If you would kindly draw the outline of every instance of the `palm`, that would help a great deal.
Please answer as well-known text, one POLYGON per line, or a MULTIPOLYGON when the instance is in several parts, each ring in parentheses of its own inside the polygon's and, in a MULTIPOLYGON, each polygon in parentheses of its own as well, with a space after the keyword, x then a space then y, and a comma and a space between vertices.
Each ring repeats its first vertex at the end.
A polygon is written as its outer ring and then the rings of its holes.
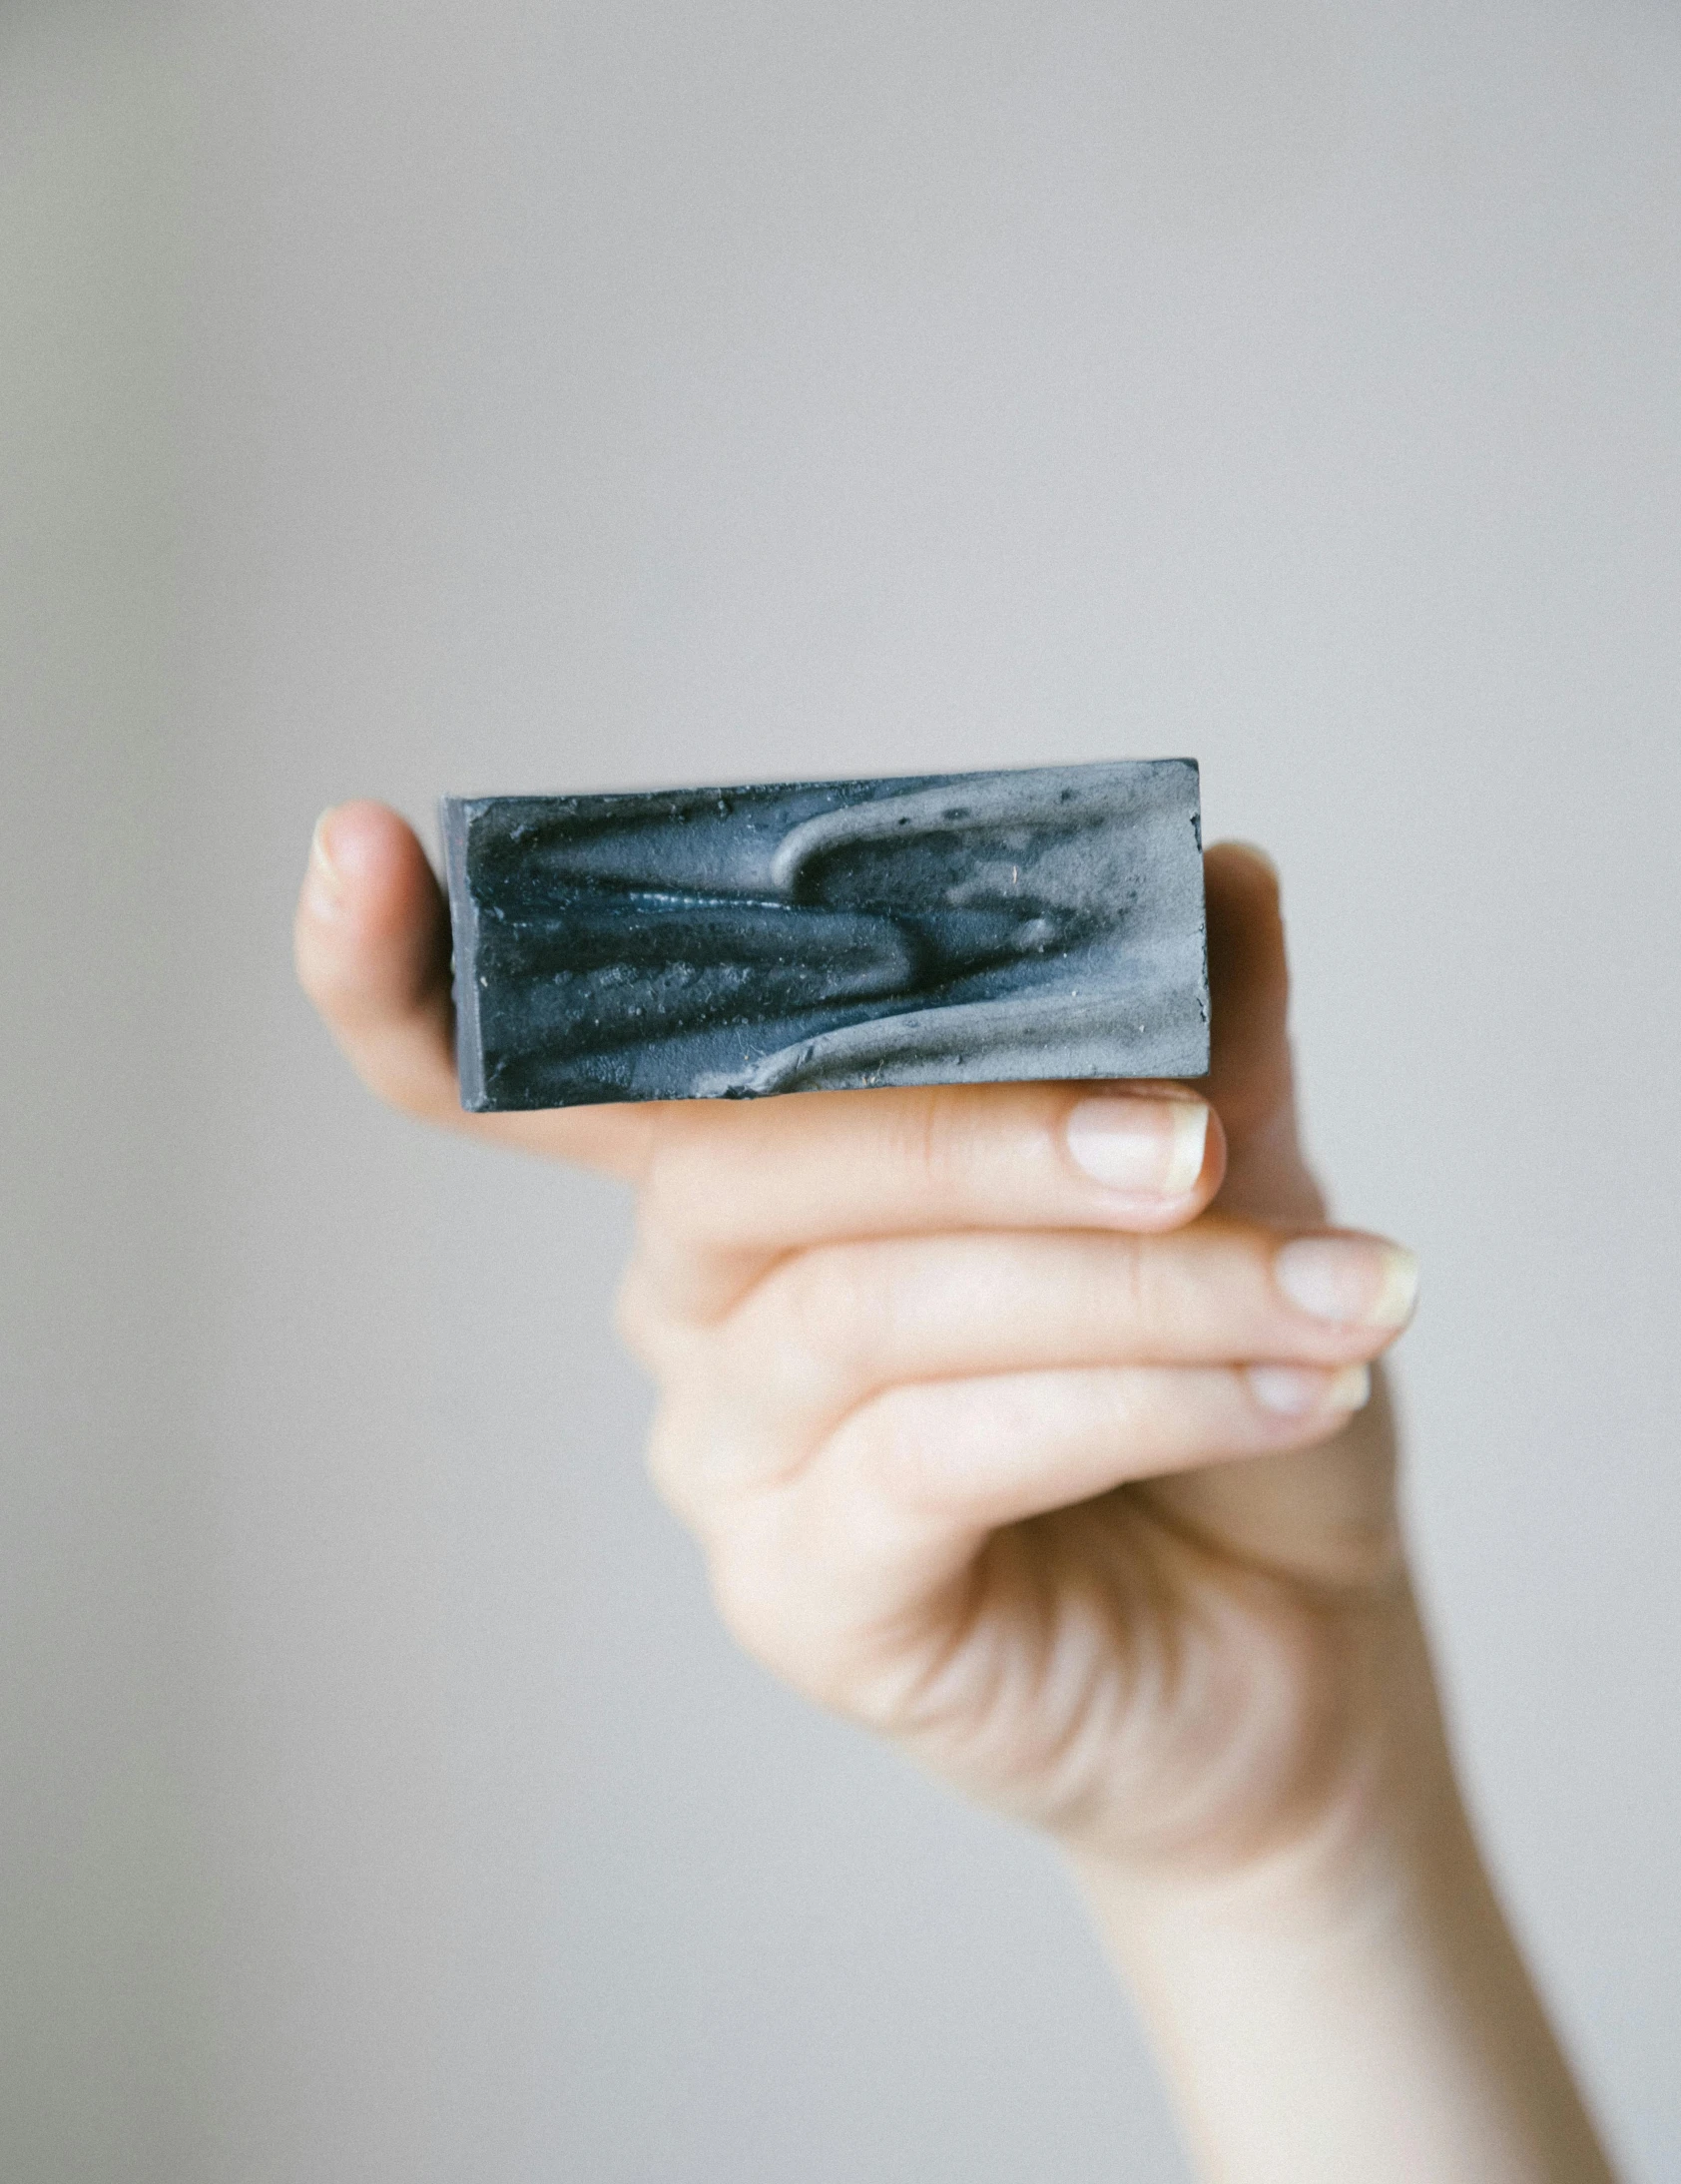
POLYGON ((878 1658, 837 1695, 974 1796, 1107 1850, 1203 1859, 1241 1852, 1285 1829, 1343 1761, 1333 1735, 1370 1667, 1370 1636, 1407 1612, 1389 1516, 1387 1423, 1361 1424, 1321 1450, 1118 1489, 1098 1499, 996 1533, 973 1564, 970 1581, 904 1632, 899 1656, 884 1670, 878 1658), (1331 1482, 1333 1509, 1315 1537, 1293 1514, 1331 1482))

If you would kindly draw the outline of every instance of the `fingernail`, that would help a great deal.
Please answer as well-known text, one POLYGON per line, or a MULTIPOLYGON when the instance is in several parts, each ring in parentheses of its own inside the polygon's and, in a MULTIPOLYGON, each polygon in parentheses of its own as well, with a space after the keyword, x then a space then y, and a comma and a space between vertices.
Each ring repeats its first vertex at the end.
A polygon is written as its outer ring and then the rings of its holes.
POLYGON ((1204 1101, 1119 1096, 1095 1096, 1084 1099, 1071 1111, 1065 1129, 1070 1156, 1087 1175, 1112 1189, 1169 1199, 1184 1197, 1196 1184, 1204 1163, 1209 1111, 1204 1101))
POLYGON ((329 826, 339 807, 330 807, 319 816, 312 832, 309 859, 309 876, 311 892, 318 906, 324 909, 337 908, 342 896, 342 878, 333 860, 329 826))
POLYGON ((1395 1329, 1404 1325, 1412 1313, 1418 1286, 1418 1265, 1413 1254, 1399 1246, 1370 1237, 1297 1237, 1281 1247, 1274 1259, 1275 1280, 1288 1299, 1300 1310, 1318 1319, 1349 1327, 1395 1329))
POLYGON ((1277 1365, 1255 1365, 1245 1367, 1252 1394, 1259 1405, 1272 1414, 1297 1418, 1338 1411, 1351 1413, 1363 1407, 1371 1398, 1371 1368, 1363 1364, 1332 1369, 1277 1365))

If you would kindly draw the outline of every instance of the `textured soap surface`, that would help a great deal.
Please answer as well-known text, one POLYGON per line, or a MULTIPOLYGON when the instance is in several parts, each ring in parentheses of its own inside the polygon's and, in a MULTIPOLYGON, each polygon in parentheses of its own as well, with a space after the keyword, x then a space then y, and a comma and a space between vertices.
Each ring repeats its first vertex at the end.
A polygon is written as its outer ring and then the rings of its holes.
POLYGON ((444 800, 442 819, 453 932, 460 1096, 466 1109, 524 1109, 655 1098, 752 1096, 808 1089, 1041 1078, 1188 1077, 1207 1071, 1209 1029, 1198 776, 1194 761, 1164 760, 991 773, 609 795, 444 800))

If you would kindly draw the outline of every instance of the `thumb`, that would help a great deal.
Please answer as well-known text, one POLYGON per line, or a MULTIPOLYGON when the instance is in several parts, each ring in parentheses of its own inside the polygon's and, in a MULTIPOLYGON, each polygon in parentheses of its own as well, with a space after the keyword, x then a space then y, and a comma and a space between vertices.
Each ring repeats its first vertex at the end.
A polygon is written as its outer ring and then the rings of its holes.
POLYGON ((1263 852, 1240 842, 1213 846, 1205 858, 1213 1058, 1206 1090, 1226 1129, 1230 1162, 1218 1202, 1222 1208, 1262 1220, 1315 1222, 1325 1219, 1325 1200, 1300 1148, 1288 1024, 1289 977, 1277 870, 1263 852))

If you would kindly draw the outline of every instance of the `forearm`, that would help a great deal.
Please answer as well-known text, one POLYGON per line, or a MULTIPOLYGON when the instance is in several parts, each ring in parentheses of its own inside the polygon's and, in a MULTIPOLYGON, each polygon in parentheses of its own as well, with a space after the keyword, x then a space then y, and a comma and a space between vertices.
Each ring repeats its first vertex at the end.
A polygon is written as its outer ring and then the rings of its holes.
POLYGON ((1146 1881, 1091 1862, 1077 1868, 1113 1955, 1132 1989, 1179 2111, 1199 2175, 1211 2184, 1607 2184, 1612 2175, 1497 1903, 1459 1800, 1445 1753, 1437 1746, 1395 1802, 1235 1877, 1146 1881))

